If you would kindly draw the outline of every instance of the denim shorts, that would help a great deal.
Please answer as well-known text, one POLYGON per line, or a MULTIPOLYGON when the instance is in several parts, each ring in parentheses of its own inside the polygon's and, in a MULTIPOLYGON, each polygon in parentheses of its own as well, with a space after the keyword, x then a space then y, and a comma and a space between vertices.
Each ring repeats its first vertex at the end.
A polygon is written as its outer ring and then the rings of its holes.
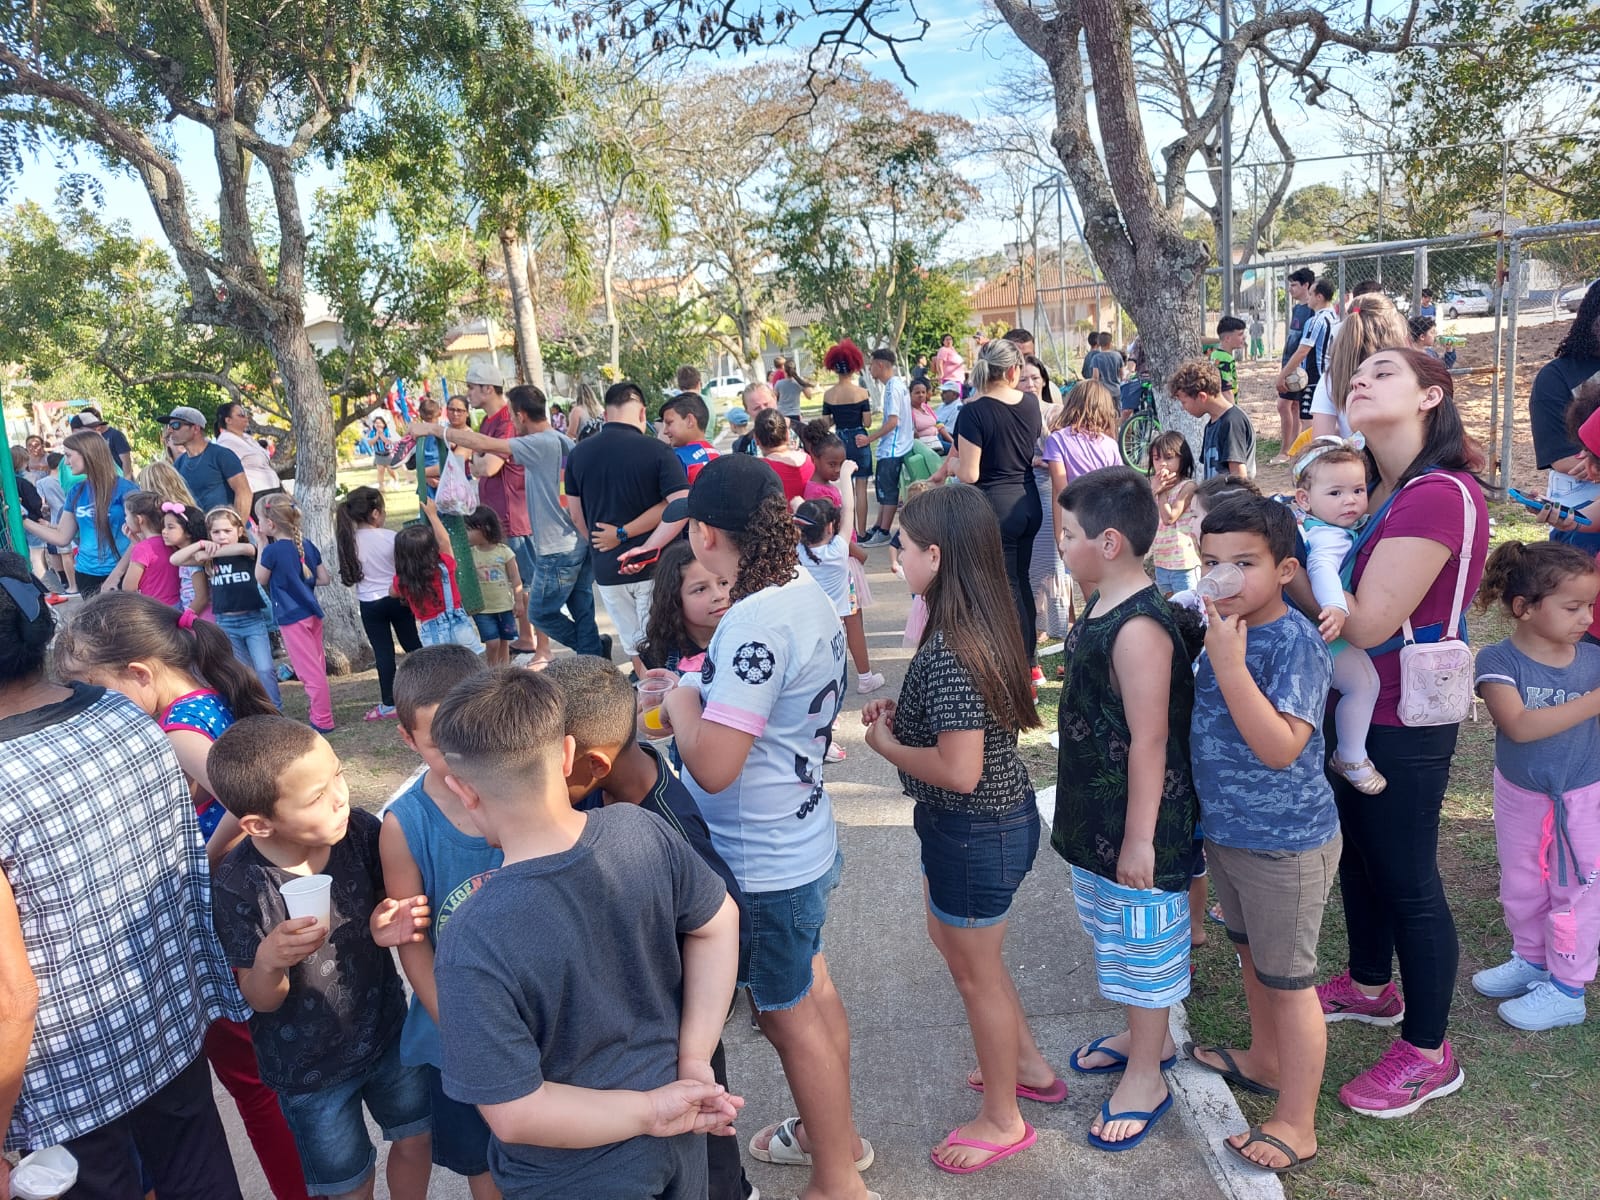
POLYGON ((515 640, 517 632, 515 612, 510 611, 495 613, 482 613, 472 614, 472 619, 481 640, 485 643, 497 640, 511 642, 515 640))
POLYGON ((370 1140, 362 1111, 363 1102, 381 1129, 385 1140, 393 1142, 428 1132, 431 1126, 429 1081, 423 1069, 402 1064, 398 1036, 365 1072, 320 1090, 301 1094, 279 1093, 279 1101, 298 1149, 309 1195, 336 1195, 355 1190, 372 1174, 377 1154, 370 1140))
POLYGON ((798 1004, 809 992, 814 982, 812 960, 823 951, 822 928, 826 918, 828 897, 841 881, 843 854, 837 851, 832 865, 819 879, 792 889, 763 893, 745 892, 751 931, 746 945, 741 947, 739 985, 748 987, 758 1011, 787 1010, 798 1004))
POLYGON ((955 812, 917 803, 914 810, 914 826, 921 845, 921 864, 928 890, 928 909, 942 924, 970 928, 994 925, 1007 918, 1015 891, 1033 865, 1040 837, 1040 816, 1032 793, 1012 812, 999 817, 981 816, 955 812))
POLYGON ((489 1172, 490 1130, 476 1106, 451 1099, 443 1091, 440 1068, 426 1064, 420 1068, 428 1077, 431 1113, 431 1158, 434 1165, 467 1178, 489 1172))
POLYGON ((858 477, 863 478, 871 471, 873 463, 873 452, 871 446, 858 446, 855 440, 858 435, 865 435, 866 429, 859 427, 844 427, 836 426, 835 432, 843 441, 847 459, 856 464, 858 477))
POLYGON ((456 608, 418 622, 418 635, 423 646, 430 646, 452 644, 463 645, 481 654, 484 648, 478 635, 475 623, 462 609, 456 608))
POLYGON ((898 504, 901 472, 905 456, 887 457, 880 455, 877 460, 874 481, 876 499, 880 505, 898 504))
POLYGON ((1169 569, 1157 566, 1154 570, 1154 578, 1157 589, 1164 595, 1169 596, 1178 592, 1193 590, 1199 579, 1199 568, 1184 570, 1169 569))

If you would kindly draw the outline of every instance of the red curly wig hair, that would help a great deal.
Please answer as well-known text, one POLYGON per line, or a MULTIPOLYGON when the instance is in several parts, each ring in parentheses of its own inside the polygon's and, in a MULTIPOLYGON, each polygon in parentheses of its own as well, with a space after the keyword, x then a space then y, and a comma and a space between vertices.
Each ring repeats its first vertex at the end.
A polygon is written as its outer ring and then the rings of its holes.
POLYGON ((850 339, 844 339, 829 347, 824 356, 823 362, 827 369, 841 376, 858 374, 864 368, 865 359, 862 351, 850 339))

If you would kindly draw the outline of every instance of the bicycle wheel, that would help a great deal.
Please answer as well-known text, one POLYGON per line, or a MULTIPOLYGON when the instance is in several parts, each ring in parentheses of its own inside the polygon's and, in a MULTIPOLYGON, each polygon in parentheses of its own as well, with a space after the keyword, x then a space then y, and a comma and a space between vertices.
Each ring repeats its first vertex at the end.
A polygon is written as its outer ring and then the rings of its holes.
POLYGON ((1142 473, 1148 474, 1148 451, 1150 444, 1161 432, 1160 422, 1156 414, 1146 411, 1136 411, 1124 420, 1119 430, 1117 442, 1125 463, 1142 473))

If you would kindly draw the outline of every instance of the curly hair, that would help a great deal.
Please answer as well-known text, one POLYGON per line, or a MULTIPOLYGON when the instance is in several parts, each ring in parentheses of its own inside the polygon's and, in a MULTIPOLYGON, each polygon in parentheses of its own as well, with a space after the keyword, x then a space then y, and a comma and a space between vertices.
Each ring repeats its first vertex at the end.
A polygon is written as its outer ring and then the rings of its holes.
POLYGON ((830 448, 836 445, 842 449, 844 445, 842 438, 835 432, 826 418, 817 418, 807 423, 802 427, 800 437, 805 450, 813 459, 817 459, 830 448))
POLYGON ((1186 360, 1177 367, 1167 381, 1168 391, 1175 396, 1181 394, 1195 396, 1203 394, 1215 397, 1219 396, 1222 390, 1220 374, 1215 363, 1207 357, 1186 360))
POLYGON ((853 342, 846 338, 828 348, 823 357, 824 367, 840 376, 857 375, 865 366, 865 358, 862 352, 853 342))
POLYGON ((687 540, 677 539, 662 551, 656 566, 648 616, 645 625, 645 640, 638 651, 642 660, 650 667, 664 667, 675 655, 680 657, 698 652, 704 648, 695 644, 687 629, 682 603, 683 575, 695 556, 687 540))
POLYGON ((434 533, 427 525, 408 525, 397 533, 393 549, 396 572, 395 577, 396 587, 400 597, 413 607, 427 603, 436 588, 442 593, 439 573, 443 564, 434 533))
POLYGON ((1556 351, 1556 358, 1600 358, 1600 280, 1590 285, 1581 302, 1574 320, 1556 351))
POLYGON ((779 493, 766 495, 752 514, 746 529, 739 531, 722 531, 739 552, 739 568, 731 591, 730 602, 736 602, 769 586, 781 586, 796 578, 799 569, 798 550, 798 528, 794 523, 785 497, 779 493))
POLYGON ((160 517, 160 523, 163 529, 168 518, 174 520, 182 529, 192 544, 206 539, 208 531, 205 516, 200 509, 191 505, 182 507, 181 512, 174 512, 165 506, 172 502, 164 502, 160 517))

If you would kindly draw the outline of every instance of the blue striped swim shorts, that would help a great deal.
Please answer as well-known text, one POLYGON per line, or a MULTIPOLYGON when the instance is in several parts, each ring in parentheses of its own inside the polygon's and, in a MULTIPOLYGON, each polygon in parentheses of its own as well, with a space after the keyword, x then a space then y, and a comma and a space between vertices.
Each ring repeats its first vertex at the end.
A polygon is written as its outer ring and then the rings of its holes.
POLYGON ((1073 892, 1079 916, 1094 945, 1096 973, 1101 993, 1110 1002, 1145 1008, 1164 1008, 1182 1000, 1190 993, 1190 919, 1187 893, 1125 887, 1112 880, 1071 866, 1073 892))

